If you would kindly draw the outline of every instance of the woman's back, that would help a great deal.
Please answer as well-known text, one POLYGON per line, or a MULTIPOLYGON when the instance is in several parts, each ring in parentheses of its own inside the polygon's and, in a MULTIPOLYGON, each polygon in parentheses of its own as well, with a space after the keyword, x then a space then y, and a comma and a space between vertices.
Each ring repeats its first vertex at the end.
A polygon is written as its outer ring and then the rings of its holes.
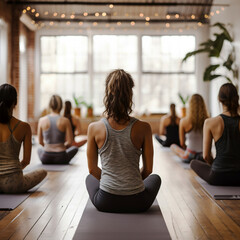
POLYGON ((100 188, 104 190, 113 194, 125 195, 129 195, 137 193, 143 191, 144 187, 139 169, 139 159, 141 154, 141 150, 136 148, 131 139, 131 134, 132 128, 135 123, 138 120, 132 117, 128 124, 124 129, 118 130, 112 128, 107 119, 102 119, 103 122, 106 128, 106 136, 105 143, 99 151, 101 158, 102 168, 102 172, 100 184, 100 188))
POLYGON ((239 145, 240 141, 240 131, 239 127, 240 121, 240 116, 232 117, 223 114, 219 115, 221 116, 223 123, 223 130, 218 134, 221 134, 220 138, 215 142, 216 150, 216 157, 214 161, 212 166, 214 171, 235 171, 240 170, 240 149, 239 145))

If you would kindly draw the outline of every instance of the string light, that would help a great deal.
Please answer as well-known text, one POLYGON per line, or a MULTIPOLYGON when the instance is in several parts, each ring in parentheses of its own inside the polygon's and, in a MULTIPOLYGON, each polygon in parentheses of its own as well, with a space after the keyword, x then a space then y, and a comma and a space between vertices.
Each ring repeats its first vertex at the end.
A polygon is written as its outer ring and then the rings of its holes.
POLYGON ((225 10, 224 7, 221 7, 221 10, 224 11, 225 10))
POLYGON ((97 11, 95 14, 96 18, 97 17, 100 15, 97 11))
POLYGON ((131 21, 131 25, 134 26, 135 24, 135 22, 133 21, 131 21))
POLYGON ((155 13, 154 16, 157 17, 160 15, 157 13, 155 13))
POLYGON ((51 26, 55 23, 51 21, 49 24, 51 26))
POLYGON ((31 12, 33 13, 37 10, 34 9, 32 9, 31 12))
POLYGON ((55 17, 59 14, 56 12, 54 12, 53 15, 55 17))
POLYGON ((169 15, 170 14, 166 15, 166 19, 170 19, 172 17, 169 15))
POLYGON ((25 14, 27 12, 25 8, 22 12, 25 14))
POLYGON ((210 12, 210 15, 213 16, 214 16, 214 12, 210 12))
POLYGON ((198 22, 198 26, 200 26, 201 28, 202 24, 201 22, 200 22, 198 22))
POLYGON ((65 14, 63 14, 65 13, 61 14, 61 18, 65 18, 65 14))
POLYGON ((150 21, 150 17, 146 17, 145 19, 146 21, 150 21))
POLYGON ((139 14, 140 17, 144 17, 144 14, 142 13, 139 14))
POLYGON ((37 13, 36 12, 35 17, 39 17, 39 13, 37 13))
POLYGON ((103 17, 107 16, 107 14, 108 13, 104 12, 102 14, 103 17))
POLYGON ((31 7, 29 6, 26 8, 28 12, 29 10, 30 12, 31 7))
POLYGON ((109 7, 110 8, 112 9, 114 6, 113 4, 110 4, 109 7))
POLYGON ((209 18, 209 15, 205 14, 204 16, 206 19, 209 18))
POLYGON ((195 15, 193 13, 191 16, 191 19, 195 19, 195 15))
POLYGON ((175 18, 177 19, 181 16, 179 14, 175 14, 175 18))
POLYGON ((83 16, 87 17, 85 16, 88 16, 88 14, 89 13, 85 12, 84 11, 83 16))
POLYGON ((216 14, 220 14, 220 11, 218 10, 216 10, 216 14))
POLYGON ((76 18, 75 17, 75 15, 73 14, 69 17, 72 19, 76 18))
POLYGON ((45 10, 44 15, 48 15, 49 13, 50 12, 46 11, 45 10))
POLYGON ((80 20, 79 25, 82 26, 83 24, 82 20, 81 22, 80 20))

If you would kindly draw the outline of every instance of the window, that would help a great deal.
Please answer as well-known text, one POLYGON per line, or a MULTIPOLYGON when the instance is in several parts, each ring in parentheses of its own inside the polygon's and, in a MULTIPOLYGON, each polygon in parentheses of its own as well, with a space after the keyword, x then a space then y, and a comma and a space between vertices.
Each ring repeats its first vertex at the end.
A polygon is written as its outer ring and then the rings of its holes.
POLYGON ((68 99, 71 100, 74 93, 78 96, 81 96, 88 99, 89 95, 89 86, 88 63, 88 38, 85 36, 42 36, 41 39, 41 74, 40 78, 41 84, 41 111, 48 106, 49 100, 52 94, 59 94, 64 100, 68 99))
POLYGON ((87 36, 41 36, 41 110, 47 107, 50 97, 54 93, 58 94, 65 100, 72 100, 73 92, 78 96, 82 96, 86 102, 93 104, 95 114, 100 114, 104 111, 103 103, 105 79, 108 73, 114 69, 121 68, 129 72, 135 81, 134 96, 134 111, 140 113, 152 113, 167 112, 171 102, 181 105, 178 96, 179 91, 184 96, 192 94, 196 91, 195 62, 195 57, 190 58, 186 63, 182 64, 181 60, 187 52, 194 50, 195 46, 195 36, 149 36, 127 35, 93 35, 92 40, 87 36), (90 42, 93 46, 87 46, 90 42))

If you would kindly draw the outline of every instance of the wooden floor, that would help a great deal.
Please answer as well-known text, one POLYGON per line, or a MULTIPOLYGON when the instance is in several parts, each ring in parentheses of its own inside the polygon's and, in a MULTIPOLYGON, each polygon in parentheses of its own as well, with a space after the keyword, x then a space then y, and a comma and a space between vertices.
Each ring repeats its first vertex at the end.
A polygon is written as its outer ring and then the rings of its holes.
MULTIPOLYGON (((162 185, 157 198, 172 239, 228 239, 240 239, 240 201, 236 200, 215 200, 208 196, 199 184, 195 179, 195 174, 190 170, 183 169, 182 166, 172 159, 172 153, 162 148, 154 139, 154 147, 155 151, 154 162, 154 173, 158 173, 162 179, 162 185)), ((85 178, 87 174, 86 149, 86 145, 78 152, 78 160, 64 172, 49 172, 47 181, 18 207, 14 210, 10 211, 0 211, 0 240, 11 239, 26 239, 30 240, 39 239, 46 239, 57 240, 64 239, 68 240, 72 239, 88 198, 85 186, 85 178)), ((37 146, 33 147, 32 165, 38 163, 36 152, 37 146)))

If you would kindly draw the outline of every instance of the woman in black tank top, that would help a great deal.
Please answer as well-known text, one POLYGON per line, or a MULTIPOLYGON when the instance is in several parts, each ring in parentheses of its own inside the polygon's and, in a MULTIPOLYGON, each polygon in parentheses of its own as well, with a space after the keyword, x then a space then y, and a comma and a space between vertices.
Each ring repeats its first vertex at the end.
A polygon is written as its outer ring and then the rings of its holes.
POLYGON ((233 186, 240 186, 240 146, 239 148, 240 140, 240 127, 239 104, 239 97, 236 89, 233 84, 227 83, 220 88, 218 98, 223 108, 222 114, 216 117, 205 120, 204 126, 203 157, 206 162, 202 162, 195 160, 191 162, 191 168, 203 179, 212 185, 233 186), (211 153, 211 147, 212 139, 214 139, 216 150, 216 156, 213 160, 211 153))

